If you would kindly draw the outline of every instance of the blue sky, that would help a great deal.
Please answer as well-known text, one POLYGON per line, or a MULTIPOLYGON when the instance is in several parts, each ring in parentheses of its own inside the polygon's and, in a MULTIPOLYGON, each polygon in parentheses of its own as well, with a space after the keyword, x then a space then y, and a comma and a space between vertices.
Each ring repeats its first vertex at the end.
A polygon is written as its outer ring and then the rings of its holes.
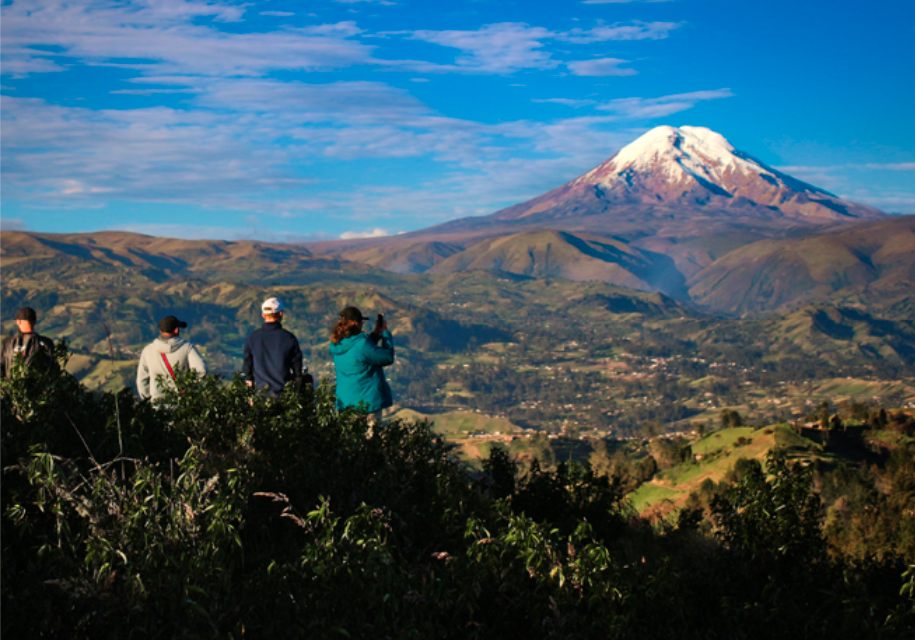
POLYGON ((649 128, 663 124, 706 126, 724 135, 735 147, 838 195, 892 212, 915 213, 915 5, 909 0, 735 2, 731 0, 612 1, 360 0, 134 0, 2 1, 2 228, 57 232, 121 229, 164 236, 288 241, 399 233, 470 215, 482 215, 545 192, 589 170, 649 128))

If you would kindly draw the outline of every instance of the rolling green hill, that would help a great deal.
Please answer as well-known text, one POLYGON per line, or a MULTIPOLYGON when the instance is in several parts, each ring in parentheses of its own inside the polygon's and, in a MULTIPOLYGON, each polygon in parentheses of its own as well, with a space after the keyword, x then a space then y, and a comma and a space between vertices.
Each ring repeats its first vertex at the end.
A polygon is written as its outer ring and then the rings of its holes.
POLYGON ((767 323, 767 332, 778 350, 795 349, 811 355, 826 356, 834 361, 855 359, 878 360, 895 363, 915 363, 915 323, 903 320, 893 321, 874 316, 859 308, 839 307, 824 305, 816 305, 803 308, 767 323))
MULTIPOLYGON (((771 451, 777 451, 804 465, 817 465, 825 470, 843 464, 853 468, 866 459, 872 463, 881 457, 874 450, 874 445, 863 441, 850 445, 840 437, 842 433, 833 436, 833 444, 825 444, 820 438, 814 439, 799 435, 790 424, 779 424, 758 428, 743 427, 722 429, 690 442, 692 458, 656 474, 652 480, 642 485, 630 495, 633 505, 641 514, 653 518, 664 518, 683 507, 692 494, 702 493, 708 487, 725 484, 727 480, 733 480, 735 469, 741 461, 752 460, 763 462, 771 451)), ((886 451, 904 445, 894 432, 868 431, 868 438, 886 451)))
POLYGON ((915 278, 915 216, 899 216, 891 219, 863 224, 850 229, 799 238, 766 239, 735 249, 693 276, 689 282, 692 300, 716 310, 737 313, 790 309, 817 302, 857 303, 875 307, 885 307, 902 303, 910 306, 915 278))
POLYGON ((428 241, 406 243, 404 246, 374 246, 348 251, 343 251, 340 255, 348 260, 363 263, 398 274, 424 273, 449 257, 464 250, 464 246, 450 242, 428 241))
POLYGON ((676 290, 676 271, 670 261, 661 256, 641 251, 623 242, 606 237, 549 230, 537 230, 486 239, 430 268, 430 273, 451 273, 471 270, 486 269, 530 277, 554 277, 577 281, 599 281, 639 290, 655 290, 659 281, 666 280, 666 290, 676 290))
MULTIPOLYGON (((580 281, 486 269, 440 274, 396 274, 353 262, 338 261, 336 270, 304 251, 268 254, 263 244, 174 242, 130 234, 93 234, 48 238, 41 235, 3 232, 1 304, 6 311, 29 305, 39 310, 39 331, 53 338, 67 338, 76 354, 70 368, 88 385, 110 389, 133 384, 133 364, 143 346, 155 337, 158 318, 173 313, 190 324, 184 335, 201 349, 212 371, 230 375, 240 369, 243 340, 260 324, 258 305, 266 296, 279 295, 289 309, 285 324, 299 339, 312 374, 333 381, 333 368, 327 349, 328 333, 341 307, 354 303, 370 316, 385 312, 395 335, 399 358, 388 374, 400 405, 430 415, 469 412, 503 416, 514 424, 570 439, 609 433, 637 435, 715 419, 723 407, 737 409, 755 423, 803 413, 805 401, 857 396, 899 408, 914 398, 915 334, 907 300, 896 303, 893 313, 860 305, 806 307, 787 314, 737 318, 716 317, 659 292, 639 291, 598 281, 580 281), (243 250, 256 258, 240 265, 225 254, 243 250)), ((558 255, 577 256, 585 266, 648 268, 657 255, 587 235, 532 232, 518 246, 543 248, 543 253, 514 253, 516 238, 506 238, 505 255, 541 268, 558 255)), ((1 322, 4 333, 15 330, 10 310, 1 322)))
POLYGON ((658 473, 651 481, 640 486, 630 497, 634 506, 639 512, 656 517, 663 517, 682 506, 691 493, 696 491, 707 478, 717 483, 722 481, 738 460, 743 458, 763 461, 769 451, 776 446, 775 429, 788 427, 770 427, 763 429, 740 427, 717 431, 691 444, 694 459, 658 473))
POLYGON ((4 230, 0 247, 4 270, 4 280, 11 279, 9 286, 16 286, 20 278, 27 280, 30 274, 53 272, 56 280, 80 280, 90 274, 94 277, 122 277, 136 275, 153 280, 163 280, 179 276, 194 278, 254 282, 280 278, 284 280, 327 281, 344 271, 359 274, 368 274, 375 271, 366 264, 346 261, 332 256, 314 256, 304 247, 286 244, 273 244, 251 241, 236 242, 161 238, 125 232, 101 232, 85 234, 44 234, 4 230))

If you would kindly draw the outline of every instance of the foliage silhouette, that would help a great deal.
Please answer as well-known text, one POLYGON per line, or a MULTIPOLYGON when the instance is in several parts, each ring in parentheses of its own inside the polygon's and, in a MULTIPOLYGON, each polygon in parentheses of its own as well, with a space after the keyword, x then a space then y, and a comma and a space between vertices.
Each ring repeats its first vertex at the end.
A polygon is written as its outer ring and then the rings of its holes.
POLYGON ((589 465, 561 464, 552 472, 535 464, 522 476, 504 450, 494 447, 480 477, 474 478, 426 422, 395 421, 369 431, 364 414, 335 411, 333 389, 324 385, 312 393, 265 398, 236 379, 181 374, 179 388, 158 405, 137 401, 129 394, 89 393, 65 372, 47 376, 21 368, 2 386, 2 633, 4 637, 149 638, 331 637, 396 638, 616 638, 899 637, 913 630, 912 571, 888 561, 854 565, 824 555, 813 493, 804 473, 774 459, 767 470, 749 470, 719 505, 720 542, 701 535, 694 512, 674 524, 652 528, 628 508, 619 478, 597 474, 589 465))

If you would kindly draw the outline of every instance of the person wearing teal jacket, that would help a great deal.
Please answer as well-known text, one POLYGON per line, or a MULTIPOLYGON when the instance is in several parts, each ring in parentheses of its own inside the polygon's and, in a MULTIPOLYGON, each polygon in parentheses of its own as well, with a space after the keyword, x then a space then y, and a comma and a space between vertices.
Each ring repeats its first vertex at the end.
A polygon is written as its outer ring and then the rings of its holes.
POLYGON ((354 307, 346 307, 340 314, 339 319, 332 332, 330 349, 335 366, 337 383, 336 392, 338 410, 350 407, 358 407, 373 415, 374 422, 380 420, 381 410, 392 406, 393 401, 391 389, 385 378, 383 367, 391 365, 395 358, 393 340, 382 315, 371 333, 365 334, 362 330, 365 319, 360 310, 354 307))

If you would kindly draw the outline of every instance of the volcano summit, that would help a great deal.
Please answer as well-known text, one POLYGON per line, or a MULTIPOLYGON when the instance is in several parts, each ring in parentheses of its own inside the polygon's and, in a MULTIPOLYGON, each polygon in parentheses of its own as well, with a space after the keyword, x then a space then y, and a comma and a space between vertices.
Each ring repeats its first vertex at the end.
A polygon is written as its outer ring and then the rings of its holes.
MULTIPOLYGON (((310 245, 316 253, 331 253, 399 273, 453 273, 485 268, 526 277, 555 277, 577 280, 598 280, 638 289, 657 290, 682 299, 703 299, 722 288, 723 277, 711 265, 741 263, 739 283, 728 280, 728 292, 751 289, 751 282, 768 292, 769 278, 786 279, 780 264, 794 264, 800 258, 792 255, 798 237, 827 236, 815 254, 847 255, 834 246, 841 233, 855 225, 875 226, 869 235, 890 234, 885 212, 849 201, 790 176, 733 147, 722 135, 702 126, 663 126, 650 130, 591 171, 536 198, 481 217, 466 218, 390 238, 310 245), (727 255, 742 257, 719 263, 727 255), (754 245, 765 242, 765 251, 754 245), (705 281, 714 274, 714 284, 705 281)), ((834 271, 806 255, 812 287, 830 291, 845 286, 830 275, 834 271)), ((883 277, 879 269, 868 267, 867 252, 852 252, 840 271, 870 274, 863 278, 870 284, 883 277)), ((794 298, 794 286, 776 304, 789 304, 794 298)), ((730 310, 731 299, 714 302, 714 306, 730 310)), ((753 300, 753 305, 765 307, 770 302, 753 300)))
POLYGON ((661 126, 649 131, 593 170, 570 182, 529 201, 501 210, 488 218, 494 220, 547 223, 552 219, 580 218, 603 214, 628 228, 652 218, 689 222, 706 221, 716 225, 773 228, 882 218, 885 214, 868 206, 849 202, 770 167, 752 156, 736 149, 721 135, 707 128, 661 126))

